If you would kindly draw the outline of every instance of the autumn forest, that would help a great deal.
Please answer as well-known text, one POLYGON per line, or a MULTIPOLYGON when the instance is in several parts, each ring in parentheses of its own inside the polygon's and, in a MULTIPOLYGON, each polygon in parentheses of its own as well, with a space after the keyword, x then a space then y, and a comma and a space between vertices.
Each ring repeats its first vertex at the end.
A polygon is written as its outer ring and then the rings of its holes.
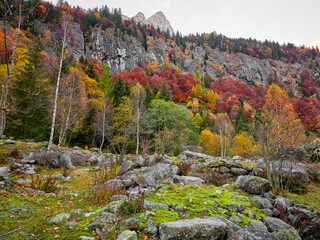
POLYGON ((284 148, 312 141, 320 136, 320 50, 316 47, 306 47, 252 39, 232 39, 216 33, 192 34, 185 36, 178 32, 171 34, 153 26, 140 24, 122 17, 121 9, 110 9, 106 6, 99 9, 86 10, 60 2, 55 6, 48 2, 36 0, 37 1, 5 1, 1 3, 0 56, 1 104, 0 134, 22 140, 47 141, 49 150, 52 144, 63 146, 79 146, 85 148, 95 147, 104 152, 127 154, 155 153, 178 155, 186 145, 201 146, 204 152, 213 156, 231 156, 236 155, 247 157, 259 154, 269 154, 284 148), (277 61, 288 66, 299 64, 304 67, 287 81, 283 81, 275 72, 262 82, 254 81, 249 84, 232 72, 230 66, 225 73, 214 77, 205 71, 211 60, 210 53, 206 51, 199 65, 204 71, 191 73, 183 70, 175 51, 171 50, 165 53, 163 63, 146 59, 131 69, 124 69, 118 72, 111 71, 109 62, 104 61, 103 57, 86 54, 80 56, 75 54, 72 45, 76 40, 71 29, 76 25, 82 30, 87 51, 94 48, 91 36, 93 32, 109 31, 120 41, 135 39, 147 53, 155 39, 180 50, 182 58, 194 60, 194 49, 203 46, 231 56, 240 56, 245 55, 249 58, 264 61, 277 61), (40 25, 45 27, 45 31, 38 31, 40 25))

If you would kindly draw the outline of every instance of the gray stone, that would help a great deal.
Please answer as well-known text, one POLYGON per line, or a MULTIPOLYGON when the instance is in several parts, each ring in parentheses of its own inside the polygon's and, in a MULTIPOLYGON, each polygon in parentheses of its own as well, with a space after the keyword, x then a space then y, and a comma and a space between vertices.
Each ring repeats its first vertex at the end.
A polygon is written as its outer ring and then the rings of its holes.
POLYGON ((138 184, 144 186, 158 186, 158 180, 172 179, 178 172, 178 167, 174 165, 160 163, 150 167, 146 167, 139 169, 138 176, 134 178, 134 181, 138 184))
POLYGON ((273 211, 269 209, 261 209, 264 213, 266 215, 270 217, 274 216, 273 215, 273 211))
POLYGON ((238 204, 237 211, 237 212, 241 212, 245 210, 245 208, 242 204, 238 204))
POLYGON ((87 218, 98 213, 93 212, 89 212, 91 213, 85 213, 84 216, 85 217, 87 218))
POLYGON ((213 160, 215 159, 211 156, 201 153, 194 152, 190 151, 186 151, 182 152, 182 156, 183 155, 187 156, 187 158, 196 159, 201 159, 201 158, 209 160, 213 160))
POLYGON ((95 240, 95 239, 91 237, 81 236, 80 235, 80 239, 83 240, 95 240))
POLYGON ((124 201, 128 201, 129 200, 127 196, 125 195, 115 195, 111 197, 110 201, 117 201, 121 200, 124 201))
POLYGON ((146 219, 150 216, 155 216, 155 213, 151 211, 148 211, 148 210, 144 212, 139 216, 143 219, 146 219))
POLYGON ((314 208, 312 207, 301 204, 297 204, 294 206, 298 207, 296 208, 305 209, 311 212, 314 212, 314 208))
POLYGON ((287 212, 289 208, 294 206, 294 205, 293 201, 290 200, 286 198, 277 196, 273 203, 274 207, 278 209, 280 211, 284 210, 283 211, 287 212))
POLYGON ((254 219, 255 217, 254 213, 250 210, 246 211, 248 212, 248 216, 250 219, 254 219))
POLYGON ((120 176, 128 172, 133 169, 134 165, 135 164, 131 161, 123 161, 118 171, 118 176, 120 176))
POLYGON ((73 222, 69 222, 65 225, 68 226, 66 227, 73 228, 79 225, 77 222, 75 222, 71 221, 73 222))
POLYGON ((302 219, 308 219, 308 220, 313 218, 315 215, 314 213, 306 209, 302 208, 301 208, 298 210, 302 217, 302 219))
POLYGON ((125 190, 125 187, 122 181, 123 180, 116 179, 112 179, 108 181, 105 184, 106 187, 109 188, 110 188, 114 190, 125 190))
POLYGON ((271 203, 267 198, 263 198, 259 196, 254 196, 252 199, 252 200, 258 208, 263 209, 273 209, 273 205, 271 203))
POLYGON ((117 238, 117 240, 137 240, 137 233, 134 231, 126 230, 124 231, 120 234, 119 235, 117 238))
POLYGON ((9 167, 0 167, 0 181, 3 181, 7 179, 7 175, 10 170, 9 167))
POLYGON ((186 176, 181 176, 176 175, 173 179, 174 183, 179 183, 185 185, 200 185, 204 183, 204 179, 203 181, 202 179, 198 177, 186 176))
POLYGON ((294 228, 283 221, 280 219, 271 217, 269 218, 265 218, 264 221, 265 222, 269 232, 273 233, 273 234, 281 240, 291 239, 296 240, 300 240, 301 238, 298 233, 294 228))
POLYGON ((163 223, 159 225, 160 240, 168 240, 181 239, 187 240, 196 239, 219 240, 223 240, 226 233, 227 224, 220 220, 216 218, 200 219, 202 218, 197 218, 193 219, 189 219, 181 220, 170 222, 163 223))
POLYGON ((20 184, 31 183, 32 183, 32 180, 30 179, 20 178, 15 181, 16 182, 20 184))
POLYGON ((236 211, 237 211, 237 205, 234 203, 230 204, 227 204, 226 206, 228 209, 232 209, 236 211))
POLYGON ((95 221, 86 226, 86 229, 91 228, 97 228, 103 233, 112 232, 119 223, 119 219, 114 215, 110 213, 104 212, 97 217, 95 221))
POLYGON ((270 191, 272 188, 268 180, 264 179, 259 177, 246 175, 247 176, 239 176, 236 181, 235 183, 236 185, 239 184, 241 188, 242 189, 247 192, 254 194, 262 194, 262 193, 270 191))
POLYGON ((231 169, 231 173, 236 176, 244 175, 248 174, 248 171, 242 168, 238 168, 232 167, 231 169))
POLYGON ((81 209, 74 209, 76 210, 71 210, 71 212, 76 214, 79 215, 83 214, 85 212, 81 209))
POLYGON ((158 228, 154 225, 157 223, 153 220, 149 220, 145 223, 148 225, 148 228, 146 228, 142 231, 144 231, 144 233, 154 235, 154 236, 158 234, 158 228))
POLYGON ((228 240, 279 240, 278 238, 271 233, 269 233, 265 226, 255 221, 251 221, 249 226, 236 232, 230 237, 229 236, 228 240))
POLYGON ((227 224, 226 233, 227 238, 231 237, 232 234, 237 231, 241 230, 241 227, 227 219, 219 215, 216 215, 216 219, 217 218, 227 224))
POLYGON ((50 220, 49 223, 50 224, 57 224, 61 222, 70 218, 71 216, 71 214, 67 213, 63 213, 65 214, 61 214, 57 215, 50 220))
POLYGON ((144 200, 144 202, 143 207, 147 209, 169 209, 168 205, 163 203, 159 203, 153 202, 146 200, 144 200))
POLYGON ((68 192, 67 197, 76 197, 80 195, 77 193, 69 193, 68 192))
POLYGON ((68 169, 75 169, 75 167, 72 162, 71 155, 71 153, 67 152, 68 153, 64 153, 60 158, 60 167, 64 167, 68 169))
POLYGON ((275 199, 275 195, 271 192, 265 192, 267 193, 263 193, 262 195, 264 198, 275 199))
POLYGON ((220 173, 229 173, 230 171, 230 169, 226 167, 220 167, 219 170, 220 173))
POLYGON ((122 205, 123 207, 124 201, 122 200, 117 200, 119 201, 114 201, 110 203, 109 204, 107 208, 109 212, 114 213, 118 213, 120 211, 121 207, 122 205))
POLYGON ((135 218, 129 218, 131 219, 127 219, 125 223, 126 223, 127 226, 133 227, 137 228, 141 222, 141 221, 135 218))
POLYGON ((241 222, 240 218, 234 215, 232 215, 229 219, 230 221, 240 223, 241 222))

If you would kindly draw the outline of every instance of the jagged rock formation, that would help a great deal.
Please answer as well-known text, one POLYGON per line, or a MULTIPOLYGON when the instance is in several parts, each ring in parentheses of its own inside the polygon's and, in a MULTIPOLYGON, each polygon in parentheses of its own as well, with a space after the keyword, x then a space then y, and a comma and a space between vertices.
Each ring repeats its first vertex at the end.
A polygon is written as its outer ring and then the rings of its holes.
POLYGON ((170 23, 167 19, 163 13, 163 12, 160 11, 151 16, 146 20, 146 24, 148 25, 148 24, 152 25, 156 28, 160 27, 159 28, 160 30, 166 32, 168 28, 170 35, 173 35, 174 31, 170 24, 170 23))
POLYGON ((132 21, 133 20, 137 23, 146 24, 146 20, 145 16, 142 12, 138 12, 135 16, 132 17, 132 21))

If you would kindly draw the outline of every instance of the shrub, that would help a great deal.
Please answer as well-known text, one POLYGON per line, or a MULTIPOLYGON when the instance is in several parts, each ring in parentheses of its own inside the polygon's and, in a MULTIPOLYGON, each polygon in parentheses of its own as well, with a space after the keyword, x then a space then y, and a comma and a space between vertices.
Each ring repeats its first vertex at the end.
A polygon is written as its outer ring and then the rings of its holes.
POLYGON ((132 197, 127 194, 126 193, 127 197, 128 195, 129 201, 125 201, 123 205, 121 206, 121 210, 124 214, 129 216, 134 215, 137 213, 142 212, 144 208, 145 192, 140 190, 140 187, 138 196, 132 196, 132 197))
POLYGON ((30 188, 37 190, 41 190, 47 193, 54 193, 58 192, 59 189, 56 184, 56 179, 53 179, 51 175, 45 176, 38 175, 35 177, 31 175, 31 178, 32 182, 30 186, 30 188))
POLYGON ((105 184, 108 180, 114 179, 117 175, 119 167, 120 166, 116 163, 111 163, 110 165, 106 165, 105 167, 100 168, 98 172, 94 174, 89 184, 89 196, 88 196, 91 202, 96 203, 101 203, 108 200, 113 196, 116 195, 120 195, 124 194, 123 190, 116 188, 115 189, 105 184))
POLYGON ((191 167, 192 163, 188 162, 181 162, 177 164, 178 168, 179 168, 178 173, 179 176, 187 176, 191 170, 191 167))

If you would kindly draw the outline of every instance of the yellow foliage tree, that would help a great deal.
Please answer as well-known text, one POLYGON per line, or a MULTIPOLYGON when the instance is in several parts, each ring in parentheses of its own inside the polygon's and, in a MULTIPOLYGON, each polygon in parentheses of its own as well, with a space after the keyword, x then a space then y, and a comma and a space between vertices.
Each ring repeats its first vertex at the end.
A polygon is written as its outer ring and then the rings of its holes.
MULTIPOLYGON (((210 131, 206 129, 202 131, 200 135, 200 144, 203 148, 205 152, 206 153, 213 156, 220 156, 221 150, 221 143, 220 145, 221 140, 220 135, 214 134, 210 131)), ((229 140, 225 137, 224 141, 225 140, 228 146, 227 149, 227 153, 230 153, 230 147, 229 140)))
POLYGON ((245 132, 240 133, 242 134, 236 135, 233 139, 233 153, 236 155, 243 157, 248 157, 258 152, 258 146, 256 145, 254 140, 252 136, 250 136, 245 132))
POLYGON ((208 102, 207 104, 211 112, 214 113, 216 103, 216 99, 219 97, 217 93, 216 94, 213 90, 209 90, 207 93, 207 98, 208 102))

